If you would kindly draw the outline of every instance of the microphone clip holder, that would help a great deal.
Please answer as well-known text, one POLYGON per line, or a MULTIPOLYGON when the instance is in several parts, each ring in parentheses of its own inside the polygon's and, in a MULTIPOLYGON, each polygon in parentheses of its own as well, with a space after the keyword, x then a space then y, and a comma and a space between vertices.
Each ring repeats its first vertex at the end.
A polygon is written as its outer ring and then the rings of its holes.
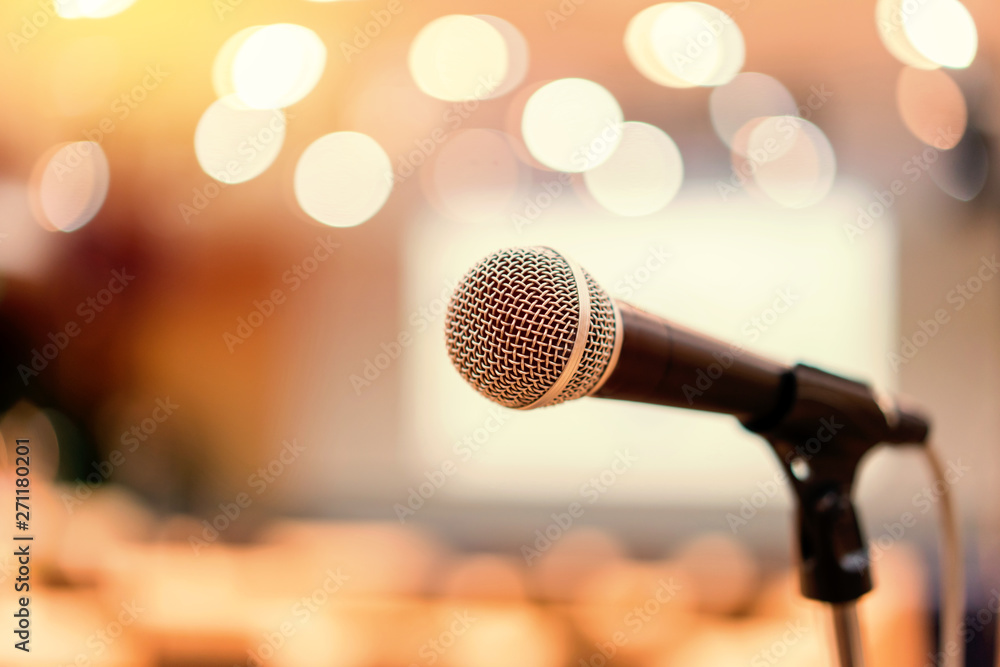
POLYGON ((765 438, 771 445, 787 473, 797 500, 796 520, 801 590, 805 597, 838 605, 854 601, 872 589, 871 565, 866 542, 851 496, 859 462, 869 450, 892 437, 894 413, 886 414, 869 386, 804 365, 797 365, 782 378, 782 404, 768 417, 744 422, 745 427, 765 438))

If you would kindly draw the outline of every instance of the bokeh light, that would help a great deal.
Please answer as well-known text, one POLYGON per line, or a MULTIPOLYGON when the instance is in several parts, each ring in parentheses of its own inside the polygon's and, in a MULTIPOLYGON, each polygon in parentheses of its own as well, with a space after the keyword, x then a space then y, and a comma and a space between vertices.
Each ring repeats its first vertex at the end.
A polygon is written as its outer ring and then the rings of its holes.
MULTIPOLYGON (((44 275, 53 249, 53 237, 34 222, 31 210, 29 187, 23 182, 4 179, 0 179, 0 272, 5 275, 14 274, 22 276, 31 276, 44 275)), ((0 280, 0 296, 3 290, 0 280)))
POLYGON ((108 161, 101 146, 95 142, 85 141, 62 144, 49 151, 38 164, 32 179, 32 203, 38 222, 48 230, 69 232, 78 229, 86 224, 97 214, 104 202, 108 191, 110 178, 108 161))
POLYGON ((684 171, 682 157, 676 144, 667 134, 657 127, 641 122, 624 122, 622 141, 611 157, 601 165, 584 173, 584 180, 589 192, 598 203, 611 212, 625 216, 641 216, 657 212, 667 205, 676 195, 682 183, 684 171))
POLYGON ((476 17, 490 24, 501 34, 505 41, 507 49, 507 73, 501 84, 490 97, 499 97, 510 92, 519 86, 523 82, 527 72, 529 63, 529 50, 527 41, 520 31, 513 25, 507 21, 494 16, 486 15, 476 15, 476 17))
MULTIPOLYGON (((236 92, 233 80, 233 68, 236 57, 242 47, 249 37, 265 26, 251 26, 239 31, 228 38, 219 49, 213 62, 212 77, 213 87, 218 98, 234 96, 236 92)), ((231 97, 234 103, 240 104, 237 97, 231 97)))
POLYGON ((422 28, 411 44, 408 63, 413 80, 423 92, 437 99, 456 102, 487 99, 497 94, 507 77, 509 69, 509 54, 506 38, 493 23, 475 16, 449 15, 436 19, 422 28))
POLYGON ((968 118, 966 103, 962 91, 946 72, 939 70, 923 70, 905 66, 900 72, 897 82, 896 93, 898 109, 905 125, 915 137, 927 144, 943 150, 950 149, 956 145, 965 132, 968 118))
POLYGON ((989 177, 989 150, 980 131, 973 127, 969 127, 958 143, 950 150, 937 152, 928 172, 933 182, 946 194, 957 200, 965 202, 973 200, 983 191, 989 177))
POLYGON ((934 69, 941 66, 952 68, 964 68, 969 66, 975 57, 978 46, 978 35, 974 20, 964 5, 958 0, 878 0, 876 7, 876 23, 879 35, 887 49, 904 64, 921 69, 934 69))
POLYGON ((203 114, 196 128, 194 139, 195 154, 202 169, 215 180, 229 184, 245 182, 261 174, 274 162, 284 142, 286 122, 283 112, 277 109, 268 110, 243 108, 233 103, 232 98, 223 98, 213 103, 203 114))
POLYGON ((617 101, 610 92, 598 84, 585 79, 571 78, 551 82, 537 89, 525 105, 521 126, 523 140, 532 157, 545 166, 555 170, 577 173, 596 167, 608 159, 618 146, 622 137, 623 113, 617 101))
POLYGON ((975 57, 978 45, 978 36, 973 17, 959 0, 925 0, 918 4, 911 1, 903 4, 904 11, 915 3, 918 7, 904 23, 904 29, 909 39, 918 52, 933 62, 945 67, 954 68, 964 68, 969 66, 975 57))
POLYGON ((351 227, 365 222, 381 209, 391 193, 393 178, 390 159, 380 145, 369 136, 354 132, 337 132, 321 137, 308 146, 300 158, 295 170, 294 183, 295 196, 299 204, 308 215, 321 223, 336 227, 351 227))
POLYGON ((776 79, 765 74, 749 72, 739 74, 727 84, 716 87, 712 92, 709 99, 709 108, 712 124, 718 136, 728 147, 732 148, 734 138, 739 129, 755 118, 784 115, 792 116, 798 114, 796 103, 790 92, 776 79))
POLYGON ((305 97, 315 86, 323 73, 326 62, 326 48, 316 33, 305 27, 293 24, 275 24, 262 27, 243 37, 242 42, 238 44, 232 62, 232 83, 236 96, 247 106, 259 109, 275 109, 289 106, 305 97))
POLYGON ((479 223, 494 221, 499 217, 506 221, 510 205, 527 190, 528 172, 516 157, 511 140, 505 133, 490 129, 474 128, 455 132, 439 150, 429 168, 421 171, 422 180, 428 199, 442 212, 459 221, 479 223))
POLYGON ((53 5, 57 14, 63 18, 73 19, 80 18, 103 18, 115 15, 127 9, 134 4, 136 0, 56 0, 53 5))
POLYGON ((728 83, 742 68, 745 57, 745 45, 742 32, 730 16, 718 8, 699 2, 664 3, 648 7, 633 18, 626 29, 625 40, 626 51, 634 66, 646 77, 658 84, 671 87, 714 86, 728 83))
POLYGON ((825 197, 832 187, 836 174, 836 161, 832 147, 822 130, 807 120, 790 116, 777 116, 763 119, 756 123, 748 137, 746 150, 747 157, 754 166, 753 175, 756 186, 775 203, 788 208, 802 208, 816 203, 825 197))

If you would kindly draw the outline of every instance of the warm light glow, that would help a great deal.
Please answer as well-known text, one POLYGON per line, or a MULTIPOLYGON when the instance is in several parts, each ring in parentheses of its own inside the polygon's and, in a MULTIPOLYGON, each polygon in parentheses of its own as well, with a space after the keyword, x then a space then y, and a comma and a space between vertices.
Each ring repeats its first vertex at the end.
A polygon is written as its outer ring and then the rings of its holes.
MULTIPOLYGON (((263 28, 265 26, 251 26, 240 31, 231 36, 220 48, 213 63, 212 77, 213 87, 218 97, 234 96, 236 91, 233 80, 233 68, 236 57, 242 47, 249 37, 263 28)), ((233 102, 239 98, 232 97, 233 102)))
POLYGON ((354 132, 338 132, 323 136, 311 144, 301 156, 295 170, 294 187, 297 201, 306 213, 321 223, 336 227, 352 227, 365 222, 381 209, 391 192, 393 179, 390 159, 378 143, 366 135, 354 132))
POLYGON ((607 161, 584 174, 584 179, 590 193, 599 204, 613 213, 625 216, 640 216, 650 214, 660 210, 674 198, 681 186, 684 172, 682 158, 676 144, 665 132, 654 126, 638 122, 625 122, 623 130, 623 136, 619 146, 607 161))
POLYGON ((504 38, 507 49, 507 73, 502 83, 490 97, 499 97, 508 93, 520 86, 526 75, 529 63, 529 51, 527 41, 518 29, 507 21, 490 15, 476 15, 476 17, 492 25, 504 38))
POLYGON ((952 68, 966 68, 976 56, 978 45, 978 35, 974 20, 963 4, 957 0, 878 0, 876 7, 876 23, 879 34, 886 48, 904 64, 921 69, 935 69, 941 66, 952 68))
POLYGON ((52 151, 44 164, 32 179, 32 197, 38 221, 48 230, 69 232, 76 230, 88 223, 97 213, 103 204, 109 187, 109 168, 107 159, 99 144, 87 141, 64 144, 52 151))
POLYGON ((542 164, 552 169, 568 172, 582 172, 595 167, 607 160, 619 145, 622 136, 623 112, 612 94, 600 85, 586 79, 572 78, 558 80, 542 86, 529 98, 524 110, 521 129, 525 144, 532 156, 542 164))
POLYGON ((793 95, 776 79, 762 73, 746 72, 737 75, 732 81, 713 90, 709 99, 709 109, 713 126, 720 139, 731 148, 737 131, 753 118, 783 115, 799 115, 793 95))
POLYGON ((511 213, 510 207, 525 191, 529 176, 526 169, 516 157, 509 136, 497 130, 474 128, 456 132, 442 145, 429 168, 422 171, 422 183, 430 201, 443 212, 456 220, 477 223, 504 221, 509 222, 511 213))
POLYGON ((941 150, 952 149, 965 133, 967 122, 967 106, 961 90, 948 74, 940 70, 929 71, 906 67, 901 70, 896 87, 897 105, 904 123, 913 135, 926 144, 941 150))
POLYGON ((57 14, 63 18, 73 19, 78 18, 104 18, 120 13, 134 4, 136 0, 55 0, 54 7, 57 14))
POLYGON ((408 63, 411 74, 418 87, 425 93, 438 99, 449 101, 482 100, 496 95, 507 77, 509 69, 509 53, 506 39, 493 23, 478 17, 462 15, 448 15, 436 19, 422 28, 411 45, 408 63))
POLYGON ((646 77, 659 84, 672 87, 713 86, 728 83, 742 68, 745 56, 745 45, 741 31, 729 15, 717 8, 698 2, 664 3, 647 8, 634 17, 626 30, 625 39, 626 50, 634 66, 646 77))
POLYGON ((194 140, 195 153, 199 163, 206 174, 223 183, 241 183, 254 178, 262 173, 274 162, 284 142, 286 122, 283 112, 279 110, 246 109, 234 104, 231 98, 224 98, 213 103, 203 114, 196 128, 194 140))
POLYGON ((232 82, 236 95, 245 105, 259 109, 275 109, 289 106, 302 99, 315 87, 323 72, 326 61, 326 48, 316 33, 302 26, 291 24, 276 24, 260 28, 247 35, 238 46, 232 62, 232 82))
MULTIPOLYGON (((904 21, 903 27, 909 39, 918 52, 928 59, 942 66, 952 68, 964 68, 969 66, 975 57, 978 44, 978 36, 974 20, 964 5, 957 0, 924 0, 917 4, 918 9, 904 21)), ((904 11, 914 2, 903 2, 904 11)))
MULTIPOLYGON (((0 274, 7 276, 14 274, 25 276, 36 276, 44 274, 53 248, 57 245, 52 235, 46 233, 32 218, 29 189, 26 183, 4 179, 0 179, 0 274)), ((0 281, 0 295, 3 288, 0 281)))
POLYGON ((931 179, 943 192, 960 201, 970 201, 977 197, 985 186, 988 179, 990 167, 989 158, 989 149, 980 133, 974 128, 969 128, 956 146, 950 150, 940 152, 928 171, 931 179))
POLYGON ((759 189, 776 203, 786 208, 802 208, 817 203, 831 190, 836 173, 836 162, 832 147, 821 129, 810 122, 800 118, 788 116, 778 116, 762 119, 750 133, 747 146, 747 157, 755 165, 754 180, 759 189))

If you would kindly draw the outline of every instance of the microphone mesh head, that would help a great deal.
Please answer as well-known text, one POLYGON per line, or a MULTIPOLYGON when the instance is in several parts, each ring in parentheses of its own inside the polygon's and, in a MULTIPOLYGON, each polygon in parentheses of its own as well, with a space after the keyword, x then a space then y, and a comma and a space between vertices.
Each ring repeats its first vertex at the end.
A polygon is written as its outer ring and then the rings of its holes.
POLYGON ((598 384, 612 360, 616 341, 616 311, 610 297, 584 270, 574 274, 573 264, 548 247, 503 249, 482 260, 465 275, 451 299, 446 316, 446 343, 449 356, 461 375, 481 394, 493 401, 512 408, 541 407, 532 405, 559 382, 574 350, 580 325, 581 301, 576 275, 583 276, 590 302, 588 331, 582 357, 563 388, 543 403, 549 405, 585 396, 598 384))

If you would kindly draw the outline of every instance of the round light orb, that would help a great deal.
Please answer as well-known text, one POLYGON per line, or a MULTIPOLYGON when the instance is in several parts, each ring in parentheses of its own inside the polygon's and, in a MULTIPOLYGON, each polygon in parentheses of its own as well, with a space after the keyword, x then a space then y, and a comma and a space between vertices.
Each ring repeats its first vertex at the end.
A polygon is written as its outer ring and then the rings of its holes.
POLYGON ((671 87, 716 86, 729 82, 742 68, 745 58, 745 45, 742 33, 733 19, 720 9, 700 2, 674 2, 654 5, 643 10, 633 18, 626 30, 625 45, 627 54, 640 73, 658 84, 671 87))
POLYGON ((53 8, 60 17, 69 19, 86 18, 103 18, 115 15, 127 9, 134 4, 136 0, 56 0, 53 4, 53 8))
POLYGON ((220 182, 230 184, 246 182, 260 175, 273 163, 280 151, 285 138, 286 122, 284 113, 278 109, 254 109, 243 107, 229 98, 223 98, 213 103, 203 114, 195 130, 194 142, 195 154, 202 169, 210 176, 220 182))
POLYGON ((96 142, 84 141, 64 144, 53 149, 48 159, 41 164, 37 177, 33 178, 32 197, 39 223, 48 230, 70 232, 78 229, 90 222, 104 203, 109 187, 109 165, 103 149, 96 142))
POLYGON ((676 195, 683 181, 684 170, 682 157, 676 143, 659 128, 642 122, 625 122, 622 141, 612 156, 601 165, 584 173, 583 177, 588 190, 595 200, 603 207, 613 213, 624 216, 640 216, 654 213, 664 208, 676 195))
POLYGON ((611 156, 621 141, 624 118, 621 108, 612 94, 600 85, 585 79, 571 78, 557 80, 544 85, 534 92, 525 105, 521 126, 523 140, 532 157, 545 166, 554 170, 575 173, 584 172, 601 164, 611 156))
POLYGON ((798 114, 798 109, 791 93, 776 79, 765 74, 753 72, 738 73, 729 83, 714 88, 709 99, 709 108, 712 124, 718 136, 728 147, 732 148, 735 135, 746 123, 755 118, 784 115, 793 116, 798 114))
POLYGON ((756 167, 753 173, 754 182, 761 191, 777 204, 787 208, 803 208, 821 201, 831 189, 836 175, 836 161, 832 147, 822 130, 807 120, 790 116, 779 116, 763 119, 750 133, 746 154, 756 167))
POLYGON ((476 16, 448 15, 436 19, 422 28, 413 41, 409 53, 408 64, 412 77, 421 91, 434 98, 455 102, 487 99, 497 94, 507 77, 509 68, 509 53, 506 38, 492 22, 476 16))
POLYGON ((966 102, 962 91, 952 78, 942 70, 923 70, 905 66, 901 71, 897 81, 896 94, 899 112, 907 129, 922 142, 941 150, 951 149, 959 142, 965 133, 968 117, 966 102))
POLYGON ((978 35, 974 20, 963 4, 956 0, 879 0, 876 4, 876 26, 880 37, 888 51, 904 64, 921 69, 935 69, 942 66, 952 68, 964 68, 969 66, 975 57, 978 47, 978 35))
POLYGON ((243 45, 251 35, 262 29, 265 26, 251 26, 239 31, 228 38, 219 49, 213 62, 212 77, 213 88, 218 98, 229 97, 236 106, 246 106, 235 95, 235 86, 233 80, 233 67, 236 57, 243 45))
POLYGON ((232 65, 232 83, 235 94, 246 106, 258 109, 276 109, 290 106, 305 97, 317 84, 324 70, 326 62, 326 49, 322 41, 315 32, 302 26, 293 24, 275 24, 261 27, 245 37, 233 56, 232 65))
POLYGON ((526 75, 529 63, 529 50, 527 41, 521 32, 513 25, 507 21, 494 16, 486 15, 476 15, 476 17, 492 25, 504 38, 507 49, 507 72, 501 84, 491 96, 491 99, 505 95, 521 85, 526 75))
POLYGON ((965 6, 958 0, 923 0, 917 4, 911 0, 902 4, 904 12, 912 4, 916 4, 918 8, 904 21, 903 28, 909 40, 917 51, 927 59, 941 66, 951 68, 967 68, 975 57, 978 46, 978 36, 976 26, 973 18, 965 6))
POLYGON ((393 176, 390 159, 380 145, 369 136, 354 132, 337 132, 321 137, 308 146, 298 161, 294 176, 294 192, 299 205, 312 218, 324 224, 335 227, 351 227, 361 224, 376 214, 383 206, 392 190, 393 176))

